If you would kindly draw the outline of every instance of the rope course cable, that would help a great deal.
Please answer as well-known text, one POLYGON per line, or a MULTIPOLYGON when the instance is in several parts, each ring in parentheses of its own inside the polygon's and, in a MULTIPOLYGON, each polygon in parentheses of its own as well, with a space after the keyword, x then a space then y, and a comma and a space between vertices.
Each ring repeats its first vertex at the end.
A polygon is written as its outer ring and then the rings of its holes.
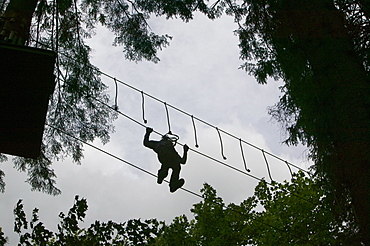
POLYGON ((247 168, 247 164, 245 159, 244 152, 242 146, 242 140, 240 139, 239 138, 240 142, 239 140, 240 145, 241 153, 244 165, 245 168, 247 172, 250 172, 251 170, 247 168))
POLYGON ((166 112, 168 127, 169 131, 167 132, 170 134, 172 134, 171 130, 170 119, 168 109, 167 104, 165 101, 164 104, 166 112))
MULTIPOLYGON (((117 78, 117 82, 127 87, 140 93, 142 93, 146 96, 165 105, 167 111, 165 112, 168 112, 168 108, 171 108, 179 112, 192 118, 193 121, 196 120, 206 125, 207 126, 214 128, 218 128, 218 132, 226 135, 239 141, 241 141, 245 144, 251 147, 260 151, 262 151, 262 148, 260 148, 242 139, 241 139, 234 135, 215 126, 207 122, 188 113, 176 107, 161 100, 134 87, 118 79, 117 78)), ((310 173, 306 170, 283 159, 278 156, 264 150, 265 154, 266 154, 282 162, 306 173, 308 174, 310 173)), ((103 72, 99 71, 100 73, 105 76, 109 78, 113 78, 112 76, 103 72)), ((97 68, 92 67, 95 69, 97 68)))
POLYGON ((228 159, 227 158, 224 154, 223 144, 221 135, 219 130, 217 126, 216 129, 217 130, 220 142, 221 152, 221 154, 224 160, 228 159))
POLYGON ((270 177, 271 182, 273 182, 273 181, 270 170, 269 164, 265 154, 265 152, 262 148, 262 152, 267 168, 269 177, 270 177))
MULTIPOLYGON (((223 165, 231 169, 240 173, 248 176, 258 181, 261 181, 264 180, 255 176, 245 172, 233 166, 219 160, 215 158, 201 152, 191 148, 188 149, 191 150, 196 153, 213 161, 223 165)), ((146 126, 137 120, 125 114, 120 111, 116 111, 117 113, 126 118, 145 128, 146 126)), ((114 110, 115 109, 111 106, 95 98, 91 97, 92 99, 97 101, 103 105, 111 109, 112 110, 114 110)), ((157 135, 163 136, 162 134, 156 131, 154 131, 152 132, 159 134, 157 135)), ((184 146, 184 144, 178 142, 177 144, 181 145, 179 146, 184 146)))
MULTIPOLYGON (((119 157, 110 153, 110 152, 104 150, 94 145, 80 139, 74 136, 59 128, 53 126, 49 124, 46 124, 47 126, 52 128, 86 145, 107 155, 126 164, 139 170, 147 174, 156 178, 158 176, 150 172, 145 169, 138 166, 119 157)), ((197 193, 185 188, 181 187, 181 189, 198 197, 202 198, 202 195, 198 194, 197 193)), ((169 183, 169 181, 165 180, 164 181, 168 183, 169 183)))
MULTIPOLYGON (((155 97, 125 82, 118 79, 115 80, 115 81, 135 91, 139 92, 142 96, 146 96, 160 103, 164 104, 166 109, 167 117, 169 128, 170 128, 169 118, 168 111, 168 107, 169 107, 179 112, 192 118, 193 121, 196 120, 200 122, 209 127, 215 128, 219 129, 217 131, 237 140, 251 147, 260 151, 264 150, 263 149, 258 147, 257 146, 242 139, 236 136, 213 125, 182 110, 155 97)), ((264 153, 288 165, 306 173, 310 175, 309 171, 306 170, 283 159, 278 156, 266 151, 264 151, 264 153)), ((114 80, 116 78, 112 76, 91 65, 91 68, 95 70, 100 74, 106 77, 114 80)), ((60 54, 68 58, 69 59, 71 59, 75 60, 75 59, 66 54, 60 52, 60 54)))
MULTIPOLYGON (((235 167, 217 159, 213 157, 196 150, 197 149, 190 148, 188 149, 198 154, 215 162, 242 174, 254 179, 258 181, 263 181, 264 179, 253 175, 235 167)), ((141 126, 145 128, 146 126, 137 120, 119 111, 115 111, 119 114, 141 126)), ((317 205, 317 204, 298 195, 290 192, 291 191, 286 190, 285 191, 298 198, 304 201, 312 204, 317 205)), ((95 98, 91 97, 92 99, 97 101, 103 105, 111 109, 111 111, 115 109, 111 106, 95 98)), ((162 134, 154 130, 153 131, 153 132, 161 136, 163 136, 162 134)), ((268 185, 272 186, 272 183, 265 181, 268 185)), ((180 146, 184 146, 184 144, 177 142, 180 146)))
POLYGON ((145 92, 141 91, 142 101, 142 116, 144 124, 147 124, 147 120, 145 118, 145 106, 144 97, 144 93, 145 92))
MULTIPOLYGON (((46 124, 47 126, 52 128, 88 146, 94 149, 115 159, 126 164, 147 174, 153 177, 157 178, 158 177, 154 173, 150 172, 145 169, 138 166, 105 150, 87 142, 82 140, 81 139, 74 136, 61 129, 48 124, 46 124)), ((297 235, 290 233, 285 230, 279 228, 268 223, 259 220, 254 218, 254 221, 272 228, 276 230, 292 236, 298 239, 306 242, 309 244, 314 245, 318 245, 306 239, 302 238, 297 235)), ((197 193, 188 189, 181 187, 180 189, 202 199, 204 198, 203 195, 197 193)), ((213 204, 222 205, 224 209, 229 209, 236 213, 237 213, 243 216, 246 215, 238 211, 230 207, 228 207, 224 204, 219 204, 221 203, 214 202, 215 203, 213 204)), ((163 180, 167 183, 169 183, 169 181, 165 180, 163 180)))
POLYGON ((117 110, 119 109, 118 104, 118 85, 117 80, 118 79, 114 78, 115 86, 115 102, 114 109, 117 110))
POLYGON ((191 115, 192 122, 194 131, 195 145, 196 149, 197 148, 199 147, 198 143, 197 134, 196 128, 193 115, 191 115))
POLYGON ((293 177, 293 173, 290 166, 287 162, 286 160, 285 162, 290 172, 291 176, 292 177, 293 177))
MULTIPOLYGON (((168 110, 167 106, 173 108, 181 113, 191 117, 193 124, 196 142, 196 147, 198 147, 197 138, 194 119, 210 127, 216 128, 220 137, 220 132, 221 132, 240 141, 240 145, 243 143, 258 150, 262 151, 264 157, 268 167, 268 163, 266 158, 265 153, 276 159, 285 163, 288 167, 291 174, 292 174, 291 166, 296 168, 306 173, 310 173, 309 172, 271 153, 267 152, 260 148, 246 141, 236 137, 236 136, 216 127, 215 126, 180 109, 165 102, 130 85, 122 81, 118 80, 114 77, 108 74, 101 71, 97 68, 93 66, 90 67, 95 70, 101 74, 109 78, 114 79, 116 87, 118 89, 117 82, 129 88, 137 91, 141 93, 142 97, 143 121, 147 123, 144 116, 144 96, 147 96, 161 103, 165 104, 168 122, 170 129, 168 110)), ((60 129, 54 127, 48 124, 46 125, 59 131, 101 152, 133 167, 154 177, 158 176, 125 160, 114 155, 91 144, 75 137, 71 135, 60 129)), ((193 149, 190 149, 194 152, 212 160, 229 168, 233 170, 241 173, 257 180, 261 181, 262 179, 250 174, 245 172, 226 163, 207 155, 193 149)), ((118 107, 114 108, 96 99, 96 100, 134 122, 146 128, 146 126, 133 118, 118 111, 118 107)), ((180 188, 183 190, 198 197, 202 198, 202 195, 199 194, 184 188, 180 188)), ((277 230, 282 232, 287 233, 286 231, 280 229, 266 223, 260 221, 258 222, 271 227, 277 230)), ((313 202, 292 193, 295 196, 307 202, 314 204, 313 202)), ((76 60, 68 55, 64 54, 57 50, 58 54, 60 54, 70 59, 76 60)), ((246 166, 244 155, 242 150, 243 160, 247 171, 249 172, 246 166)), ((316 245, 311 242, 305 239, 297 237, 302 240, 307 241, 309 244, 316 245)), ((270 179, 272 180, 271 175, 269 170, 270 179)), ((158 134, 161 135, 159 132, 153 131, 158 134)), ((116 98, 117 96, 117 90, 116 91, 116 98)), ((167 183, 169 182, 165 180, 167 183)), ((117 106, 117 100, 116 103, 117 106)))

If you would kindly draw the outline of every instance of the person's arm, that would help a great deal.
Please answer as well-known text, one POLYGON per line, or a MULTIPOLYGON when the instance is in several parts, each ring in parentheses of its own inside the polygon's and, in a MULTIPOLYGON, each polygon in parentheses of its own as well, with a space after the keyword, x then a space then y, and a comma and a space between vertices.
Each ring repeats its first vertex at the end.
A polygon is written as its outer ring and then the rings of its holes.
POLYGON ((180 160, 181 165, 182 164, 185 164, 187 160, 187 153, 189 149, 189 147, 185 144, 183 147, 183 156, 180 160))
POLYGON ((146 129, 145 137, 144 135, 143 145, 146 147, 153 149, 155 148, 157 141, 150 141, 149 138, 150 135, 153 130, 152 128, 148 127, 146 129))

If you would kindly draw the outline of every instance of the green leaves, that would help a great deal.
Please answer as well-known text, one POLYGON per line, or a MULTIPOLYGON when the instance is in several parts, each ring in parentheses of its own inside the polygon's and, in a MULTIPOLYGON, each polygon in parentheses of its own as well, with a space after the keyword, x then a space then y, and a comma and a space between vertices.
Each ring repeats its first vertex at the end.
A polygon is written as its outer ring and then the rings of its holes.
MULTIPOLYGON (((98 138, 105 144, 109 141, 110 135, 114 130, 112 123, 117 116, 115 112, 99 102, 108 103, 109 97, 106 91, 107 87, 101 82, 99 69, 93 66, 89 61, 91 48, 85 43, 85 39, 93 36, 95 27, 99 23, 111 30, 116 36, 113 45, 122 45, 124 54, 127 59, 135 61, 147 60, 158 62, 157 52, 168 45, 171 37, 167 35, 158 35, 152 32, 147 21, 153 10, 139 8, 138 4, 134 1, 65 0, 58 1, 48 0, 39 0, 35 9, 28 10, 34 13, 34 25, 30 25, 30 34, 29 45, 47 49, 52 49, 59 52, 55 68, 56 84, 53 96, 51 98, 46 123, 55 128, 45 127, 41 156, 36 160, 17 158, 13 159, 18 170, 27 172, 29 176, 27 180, 33 189, 55 195, 59 194, 60 190, 55 185, 55 174, 51 166, 53 161, 71 157, 74 162, 81 163, 83 156, 83 146, 77 139, 84 141, 91 142, 98 138), (73 138, 62 134, 55 129, 62 129, 73 138)), ((3 179, 4 173, 0 171, 0 191, 4 192, 5 186, 3 179)), ((180 15, 187 13, 185 7, 181 7, 180 15)), ((4 161, 6 157, 0 154, 0 161, 4 161)), ((21 5, 23 0, 18 0, 21 5)))
POLYGON ((79 223, 84 221, 88 207, 86 199, 76 196, 74 204, 66 216, 62 211, 59 215, 61 222, 57 225, 58 231, 56 232, 49 231, 39 220, 38 213, 38 209, 33 209, 32 221, 28 223, 23 207, 22 200, 19 200, 15 209, 14 208, 15 222, 14 231, 20 235, 20 245, 74 245, 88 246, 101 245, 119 245, 134 246, 151 244, 156 236, 158 236, 162 229, 162 222, 159 222, 155 219, 146 220, 143 222, 139 219, 130 220, 125 223, 118 223, 110 221, 106 222, 95 221, 89 228, 80 228, 79 223), (29 228, 32 231, 28 232, 29 228))
POLYGON ((350 202, 345 208, 333 201, 331 190, 324 188, 325 179, 308 177, 302 172, 293 174, 292 181, 280 183, 274 182, 270 185, 264 179, 256 186, 254 195, 238 204, 225 205, 222 198, 218 197, 216 190, 208 184, 204 184, 202 190, 203 200, 193 206, 191 210, 195 218, 190 220, 184 215, 178 216, 168 225, 155 219, 144 220, 132 219, 124 223, 94 221, 88 228, 81 228, 79 224, 84 220, 88 208, 86 199, 76 196, 74 204, 67 214, 61 212, 59 215, 60 221, 57 232, 50 232, 39 219, 37 208, 33 210, 31 222, 27 221, 23 203, 19 200, 14 210, 15 220, 14 231, 20 235, 20 244, 25 245, 155 245, 161 246, 168 245, 182 245, 187 246, 200 245, 204 246, 245 245, 361 245, 358 228, 350 202))
POLYGON ((176 217, 172 223, 164 228, 164 232, 156 241, 158 245, 278 245, 334 245, 360 244, 358 236, 358 226, 354 224, 355 218, 352 210, 343 221, 334 215, 343 208, 333 205, 331 198, 330 191, 320 187, 318 180, 310 178, 301 172, 293 175, 291 182, 278 183, 274 182, 270 185, 264 179, 256 186, 254 195, 238 205, 234 204, 225 205, 220 197, 217 197, 216 192, 210 185, 205 184, 202 190, 203 200, 193 206, 194 220, 189 222, 185 216, 176 217), (184 244, 170 244, 181 240, 184 244), (343 231, 343 224, 350 225, 343 231))

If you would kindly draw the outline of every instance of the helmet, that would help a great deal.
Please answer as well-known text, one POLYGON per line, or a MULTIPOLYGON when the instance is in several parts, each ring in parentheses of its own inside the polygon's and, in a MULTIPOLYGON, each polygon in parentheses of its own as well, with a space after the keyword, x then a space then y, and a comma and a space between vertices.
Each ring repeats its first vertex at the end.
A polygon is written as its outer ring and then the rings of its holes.
POLYGON ((162 136, 162 141, 167 141, 171 142, 173 146, 175 146, 177 142, 177 141, 179 138, 179 136, 171 133, 170 132, 162 136))

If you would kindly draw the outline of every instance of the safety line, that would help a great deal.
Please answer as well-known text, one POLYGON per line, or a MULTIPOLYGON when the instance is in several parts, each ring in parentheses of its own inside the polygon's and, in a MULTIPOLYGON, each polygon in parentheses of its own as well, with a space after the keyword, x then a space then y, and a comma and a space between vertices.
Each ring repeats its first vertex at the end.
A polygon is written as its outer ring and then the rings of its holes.
MULTIPOLYGON (((168 111, 167 106, 170 107, 175 110, 192 118, 193 121, 195 119, 202 123, 210 127, 215 128, 217 127, 205 121, 186 112, 151 95, 138 89, 135 87, 108 74, 100 70, 99 68, 95 67, 91 64, 87 65, 92 69, 96 71, 100 74, 105 76, 111 79, 115 80, 119 83, 152 99, 161 103, 166 104, 166 108, 168 111)), ((278 156, 271 153, 265 151, 265 153, 276 159, 289 165, 310 175, 310 172, 292 163, 287 161, 278 156)), ((242 139, 241 139, 234 135, 228 132, 221 129, 219 129, 219 131, 239 141, 241 141, 246 144, 262 152, 262 148, 257 147, 257 146, 242 139)), ((60 52, 57 54, 60 54, 64 56, 69 59, 76 60, 76 59, 64 53, 60 52)))
POLYGON ((166 112, 168 127, 169 131, 167 132, 170 134, 172 134, 171 130, 170 119, 169 112, 168 111, 167 104, 165 101, 164 104, 166 112))
MULTIPOLYGON (((215 158, 196 150, 189 147, 189 149, 198 154, 220 164, 227 166, 227 167, 232 169, 235 171, 239 172, 252 178, 257 180, 258 181, 262 181, 263 179, 257 177, 237 168, 219 160, 215 158)), ((122 116, 123 116, 141 126, 145 128, 147 126, 137 120, 125 114, 120 111, 115 111, 122 116)), ((98 99, 91 97, 89 97, 97 101, 112 110, 114 110, 114 108, 98 99)), ((163 136, 162 134, 158 132, 153 130, 153 132, 157 133, 158 135, 163 136)), ((184 144, 178 142, 177 144, 181 145, 179 146, 184 146, 184 144)))
POLYGON ((239 139, 240 141, 239 140, 240 145, 241 153, 244 165, 245 168, 247 172, 250 172, 251 170, 247 168, 247 163, 245 159, 244 152, 242 147, 242 143, 241 139, 239 139))
POLYGON ((116 78, 114 78, 115 86, 115 104, 114 109, 117 110, 119 109, 118 104, 118 86, 116 78))
MULTIPOLYGON (((244 171, 237 168, 213 157, 196 150, 197 149, 190 148, 188 149, 192 151, 215 162, 225 166, 235 171, 250 177, 260 182, 264 180, 263 178, 260 178, 244 171)), ((119 111, 115 111, 119 114, 123 116, 141 126, 145 128, 148 127, 137 120, 119 111)), ((317 206, 317 204, 298 195, 293 193, 288 190, 284 189, 281 189, 289 193, 293 196, 297 197, 297 198, 312 204, 317 206)), ((103 102, 102 101, 92 97, 89 97, 97 101, 112 110, 114 110, 115 109, 111 106, 103 102)), ((153 132, 161 136, 164 136, 159 132, 153 130, 153 132)), ((265 181, 268 185, 272 186, 273 184, 265 180, 265 181)), ((183 147, 185 145, 181 143, 180 143, 176 143, 183 147)))
POLYGON ((286 164, 290 172, 291 176, 292 177, 293 177, 293 173, 290 166, 287 162, 286 160, 286 164))
POLYGON ((218 127, 216 127, 216 131, 217 130, 220 142, 221 150, 221 154, 224 160, 228 159, 227 158, 224 154, 223 144, 221 135, 218 127))
POLYGON ((142 99, 142 116, 144 124, 147 124, 147 121, 145 117, 145 106, 144 97, 144 93, 145 92, 141 91, 142 99))
MULTIPOLYGON (((142 168, 123 159, 104 150, 91 144, 86 141, 80 139, 74 136, 59 128, 53 126, 46 123, 45 125, 54 129, 78 141, 79 141, 84 144, 107 155, 122 162, 143 172, 156 178, 158 177, 158 176, 142 168)), ((181 187, 181 189, 185 191, 201 198, 202 198, 202 195, 200 195, 195 192, 185 188, 181 187)), ((164 181, 168 183, 170 182, 166 180, 165 180, 164 181)))
MULTIPOLYGON (((166 110, 168 106, 169 107, 177 111, 190 117, 194 120, 195 119, 204 124, 208 126, 213 128, 217 128, 217 127, 207 122, 188 113, 178 108, 159 99, 132 86, 122 81, 117 79, 118 82, 123 85, 127 87, 140 93, 142 93, 146 96, 150 97, 150 98, 166 105, 166 110)), ((298 166, 283 159, 278 156, 273 154, 266 151, 265 152, 265 153, 278 160, 296 168, 308 174, 309 174, 309 172, 298 166)), ((240 141, 240 138, 230 133, 219 128, 218 127, 218 131, 223 133, 239 141, 240 141)), ((242 142, 262 152, 262 148, 260 148, 242 139, 241 140, 242 142)), ((93 67, 91 67, 97 71, 101 74, 109 78, 113 78, 112 76, 106 73, 99 70, 98 68, 93 67)))
POLYGON ((197 134, 196 128, 193 115, 191 117, 194 131, 195 145, 196 149, 197 148, 199 147, 198 143, 197 134))
MULTIPOLYGON (((156 178, 158 178, 158 176, 149 171, 123 159, 117 156, 94 145, 80 139, 72 135, 61 129, 48 124, 46 124, 47 126, 52 128, 86 145, 92 148, 113 158, 124 163, 145 173, 156 178)), ((257 219, 253 219, 257 222, 270 227, 274 229, 292 236, 300 240, 307 241, 309 244, 316 245, 306 239, 301 238, 298 236, 288 232, 284 230, 267 223, 264 222, 257 219)), ((197 193, 188 189, 182 187, 179 189, 181 189, 188 193, 198 197, 202 199, 204 198, 203 195, 197 193)), ((243 216, 245 216, 246 215, 242 213, 233 209, 233 208, 229 207, 224 204, 220 204, 216 202, 212 202, 218 205, 222 205, 224 209, 229 209, 243 216)), ((169 181, 165 180, 163 180, 167 183, 169 183, 169 181)))
POLYGON ((267 159, 265 155, 265 152, 262 148, 262 152, 267 168, 269 177, 270 177, 271 182, 273 182, 273 181, 270 170, 269 164, 267 159))

